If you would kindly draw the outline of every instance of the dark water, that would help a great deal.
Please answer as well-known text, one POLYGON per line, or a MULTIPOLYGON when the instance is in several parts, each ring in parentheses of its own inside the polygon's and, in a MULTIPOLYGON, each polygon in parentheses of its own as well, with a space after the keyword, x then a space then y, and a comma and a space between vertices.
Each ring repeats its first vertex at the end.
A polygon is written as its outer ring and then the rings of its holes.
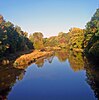
POLYGON ((96 84, 98 81, 99 71, 95 72, 95 69, 93 73, 92 71, 94 70, 84 68, 85 64, 87 67, 86 63, 84 63, 81 53, 80 54, 72 55, 73 54, 69 55, 68 56, 66 52, 58 52, 53 56, 49 57, 45 59, 40 59, 34 64, 32 64, 29 66, 24 70, 19 70, 11 67, 7 67, 4 69, 2 68, 0 69, 2 73, 0 73, 0 92, 1 98, 5 98, 9 100, 97 100, 98 98, 98 87, 96 84), (94 77, 95 75, 95 79, 94 77))

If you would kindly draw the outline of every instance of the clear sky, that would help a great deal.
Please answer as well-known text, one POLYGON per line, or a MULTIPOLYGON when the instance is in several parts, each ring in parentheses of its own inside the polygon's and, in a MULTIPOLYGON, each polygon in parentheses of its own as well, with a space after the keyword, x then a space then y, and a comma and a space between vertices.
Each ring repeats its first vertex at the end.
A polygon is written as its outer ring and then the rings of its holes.
POLYGON ((43 33, 45 37, 53 36, 58 34, 58 33, 62 31, 63 32, 68 32, 68 31, 71 27, 75 27, 84 28, 86 23, 88 22, 95 12, 96 10, 99 6, 99 0, 0 0, 0 14, 3 15, 6 21, 10 21, 16 25, 20 26, 21 27, 23 31, 27 31, 28 33, 41 32, 43 33))

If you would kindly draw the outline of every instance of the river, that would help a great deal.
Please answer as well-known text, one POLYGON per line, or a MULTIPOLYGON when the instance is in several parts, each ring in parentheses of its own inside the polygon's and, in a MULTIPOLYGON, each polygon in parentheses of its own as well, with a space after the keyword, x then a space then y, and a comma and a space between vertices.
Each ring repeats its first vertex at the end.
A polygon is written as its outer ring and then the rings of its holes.
POLYGON ((7 99, 10 100, 97 100, 99 95, 99 89, 98 85, 99 81, 99 70, 93 69, 89 64, 87 65, 83 59, 82 54, 80 53, 74 53, 66 54, 68 53, 63 51, 61 52, 56 52, 55 55, 49 57, 45 59, 46 58, 41 58, 39 59, 34 63, 26 67, 25 68, 24 70, 20 70, 13 67, 11 66, 13 65, 5 66, 6 67, 2 66, 0 68, 0 96, 1 100, 7 99))

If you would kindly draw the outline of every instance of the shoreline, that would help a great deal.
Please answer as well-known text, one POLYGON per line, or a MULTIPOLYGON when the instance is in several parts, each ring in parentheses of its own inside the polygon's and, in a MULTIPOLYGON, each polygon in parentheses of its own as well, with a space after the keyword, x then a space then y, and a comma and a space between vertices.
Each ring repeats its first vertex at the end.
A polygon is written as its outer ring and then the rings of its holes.
POLYGON ((25 50, 27 51, 19 51, 15 53, 9 54, 8 55, 1 58, 0 60, 0 64, 3 65, 7 65, 14 62, 17 58, 25 54, 28 54, 34 51, 32 50, 27 50, 29 51, 25 50))
POLYGON ((50 56, 54 53, 53 52, 43 51, 43 52, 38 50, 34 50, 34 51, 28 54, 25 54, 19 57, 19 58, 15 60, 14 64, 13 64, 15 68, 21 69, 25 69, 26 67, 32 63, 36 62, 36 60, 43 57, 50 56))

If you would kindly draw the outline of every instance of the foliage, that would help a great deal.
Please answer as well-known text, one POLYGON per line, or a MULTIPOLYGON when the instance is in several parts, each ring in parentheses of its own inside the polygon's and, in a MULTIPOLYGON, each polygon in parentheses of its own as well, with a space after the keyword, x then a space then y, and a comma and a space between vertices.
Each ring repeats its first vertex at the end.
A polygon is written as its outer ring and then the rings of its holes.
POLYGON ((69 53, 65 50, 61 50, 57 52, 55 52, 55 56, 59 59, 60 62, 64 62, 68 59, 68 55, 69 53))
POLYGON ((58 46, 58 40, 57 36, 53 36, 49 38, 48 37, 45 41, 44 39, 44 46, 49 47, 47 46, 53 47, 58 46))
POLYGON ((35 50, 36 49, 43 49, 44 48, 43 41, 43 34, 40 32, 37 32, 33 33, 33 34, 29 36, 30 40, 33 42, 35 50))
POLYGON ((77 49, 82 49, 83 40, 84 36, 84 30, 79 28, 71 28, 68 33, 69 43, 69 48, 72 49, 76 48, 77 49))
POLYGON ((4 56, 9 53, 14 53, 21 50, 33 49, 33 45, 31 41, 26 37, 27 35, 27 33, 22 31, 20 27, 19 26, 15 27, 14 24, 13 24, 10 22, 9 21, 7 22, 2 19, 2 21, 0 21, 1 22, 0 27, 0 55, 1 57, 4 56))
POLYGON ((69 55, 68 59, 72 68, 75 72, 81 70, 85 69, 84 68, 84 65, 82 53, 80 52, 76 53, 78 52, 72 51, 69 53, 69 55))
POLYGON ((99 7, 91 19, 87 24, 86 27, 86 31, 84 35, 84 44, 85 50, 84 50, 86 55, 88 56, 99 57, 99 7))
POLYGON ((0 15, 0 24, 2 24, 4 20, 3 21, 3 17, 4 16, 0 15))
POLYGON ((58 39, 59 47, 64 48, 66 48, 69 40, 68 39, 68 34, 61 32, 58 34, 58 39))
POLYGON ((82 49, 83 40, 84 36, 84 30, 83 29, 75 28, 71 28, 69 32, 67 33, 60 32, 58 35, 59 36, 53 36, 49 38, 45 39, 44 40, 44 46, 45 46, 49 47, 48 46, 52 47, 56 47, 54 46, 64 48, 69 49, 67 48, 71 49, 75 48, 82 49))
POLYGON ((44 40, 44 46, 49 47, 47 46, 52 47, 58 47, 65 48, 67 46, 68 42, 68 35, 65 33, 61 32, 57 35, 59 36, 53 36, 49 38, 44 38, 43 42, 44 40))

